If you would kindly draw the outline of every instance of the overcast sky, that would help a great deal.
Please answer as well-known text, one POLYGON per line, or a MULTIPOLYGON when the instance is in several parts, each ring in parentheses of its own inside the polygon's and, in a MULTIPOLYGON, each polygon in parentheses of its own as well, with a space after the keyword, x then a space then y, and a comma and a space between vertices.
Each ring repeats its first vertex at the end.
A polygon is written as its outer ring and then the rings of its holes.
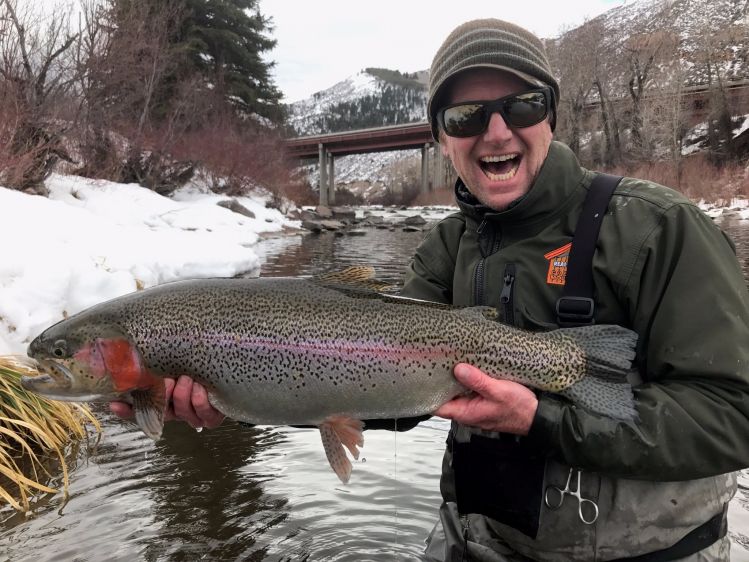
POLYGON ((284 102, 295 102, 327 88, 367 67, 380 67, 407 72, 428 69, 435 51, 453 28, 467 20, 483 17, 495 17, 516 23, 543 37, 554 37, 564 29, 575 26, 609 9, 624 4, 625 0, 377 0, 364 2, 360 0, 259 0, 261 14, 273 18, 274 29, 271 34, 277 41, 277 47, 266 57, 276 62, 274 73, 276 84, 284 94, 284 102))

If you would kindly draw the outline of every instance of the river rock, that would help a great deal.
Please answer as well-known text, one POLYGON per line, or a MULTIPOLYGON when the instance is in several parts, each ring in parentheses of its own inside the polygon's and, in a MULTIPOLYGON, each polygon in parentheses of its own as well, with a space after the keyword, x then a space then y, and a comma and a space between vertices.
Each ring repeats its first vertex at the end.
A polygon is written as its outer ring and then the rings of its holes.
POLYGON ((257 217, 255 215, 253 212, 242 205, 235 199, 228 200, 223 200, 218 202, 217 205, 228 209, 234 212, 253 219, 257 217))
POLYGON ((317 221, 322 218, 314 211, 305 209, 301 211, 300 215, 301 221, 317 221))
POLYGON ((346 234, 350 236, 362 236, 366 235, 366 231, 361 229, 353 229, 347 231, 346 234))
POLYGON ((374 226, 383 224, 384 220, 382 216, 374 215, 370 215, 358 223, 362 226, 374 226))
POLYGON ((324 227, 320 223, 320 221, 308 220, 302 220, 302 228, 318 233, 322 231, 324 227))
POLYGON ((356 211, 349 207, 332 207, 331 210, 333 218, 340 220, 345 220, 354 221, 356 218, 356 211))
POLYGON ((418 232, 422 231, 422 229, 416 226, 412 226, 408 225, 402 228, 403 233, 404 232, 418 232))
POLYGON ((318 222, 324 229, 332 231, 336 231, 341 229, 345 226, 343 222, 336 220, 323 220, 318 222))
POLYGON ((316 212, 318 216, 324 219, 329 219, 333 218, 333 212, 329 207, 320 205, 315 208, 315 212, 316 212))
POLYGON ((404 221, 405 224, 411 226, 420 226, 425 225, 427 221, 423 217, 419 215, 414 215, 416 216, 407 217, 404 221))

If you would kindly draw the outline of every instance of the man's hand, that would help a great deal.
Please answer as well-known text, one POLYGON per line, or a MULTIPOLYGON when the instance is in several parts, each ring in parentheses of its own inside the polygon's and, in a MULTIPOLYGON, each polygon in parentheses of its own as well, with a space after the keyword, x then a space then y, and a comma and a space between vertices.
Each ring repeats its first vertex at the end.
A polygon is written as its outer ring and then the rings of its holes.
POLYGON ((433 415, 457 421, 462 424, 487 430, 523 435, 528 434, 536 412, 538 401, 534 393, 523 385, 510 381, 494 379, 471 365, 460 363, 454 369, 454 375, 461 384, 476 394, 458 397, 444 404, 433 415))
MULTIPOLYGON (((183 420, 195 428, 214 428, 221 424, 224 418, 223 414, 211 406, 207 393, 204 387, 187 376, 180 376, 177 380, 165 378, 166 401, 165 420, 183 420)), ((110 410, 121 418, 132 418, 133 414, 131 406, 123 402, 110 402, 110 410)))

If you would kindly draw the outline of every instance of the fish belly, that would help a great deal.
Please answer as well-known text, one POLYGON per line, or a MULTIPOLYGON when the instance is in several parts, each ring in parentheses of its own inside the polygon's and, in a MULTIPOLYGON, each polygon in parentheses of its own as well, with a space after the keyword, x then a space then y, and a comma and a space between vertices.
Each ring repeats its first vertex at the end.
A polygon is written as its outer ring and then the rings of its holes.
POLYGON ((349 347, 348 349, 306 349, 302 352, 254 351, 250 360, 254 366, 239 374, 230 370, 205 376, 212 405, 230 417, 255 424, 318 424, 331 416, 339 415, 358 419, 397 418, 427 414, 463 391, 452 375, 453 363, 446 359, 430 362, 427 369, 423 363, 390 357, 349 347))

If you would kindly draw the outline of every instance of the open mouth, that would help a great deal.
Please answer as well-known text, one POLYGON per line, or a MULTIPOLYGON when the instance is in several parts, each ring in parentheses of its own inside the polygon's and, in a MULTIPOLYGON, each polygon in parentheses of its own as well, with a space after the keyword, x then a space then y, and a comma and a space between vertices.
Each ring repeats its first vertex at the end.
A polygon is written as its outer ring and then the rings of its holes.
POLYGON ((511 154, 484 156, 479 159, 479 165, 486 176, 492 181, 503 181, 511 179, 517 173, 522 156, 516 152, 511 154))
POLYGON ((73 378, 69 370, 64 366, 53 361, 47 360, 40 360, 36 362, 39 375, 35 376, 26 376, 22 377, 21 382, 22 386, 28 390, 37 390, 50 387, 61 388, 69 387, 73 378))

